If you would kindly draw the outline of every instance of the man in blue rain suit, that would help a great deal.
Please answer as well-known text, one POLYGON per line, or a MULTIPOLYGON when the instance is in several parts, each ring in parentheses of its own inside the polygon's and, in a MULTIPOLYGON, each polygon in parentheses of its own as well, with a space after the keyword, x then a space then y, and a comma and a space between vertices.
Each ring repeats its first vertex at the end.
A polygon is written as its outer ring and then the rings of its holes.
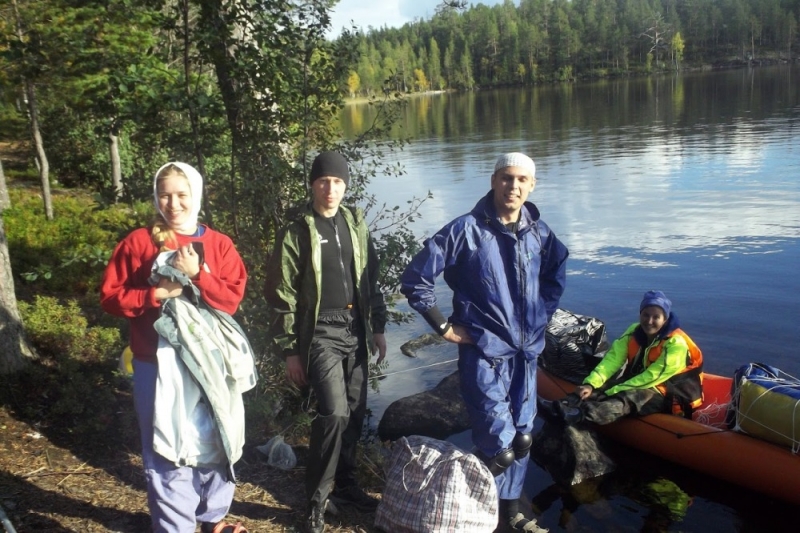
POLYGON ((501 527, 514 531, 547 532, 522 513, 519 504, 532 441, 531 433, 536 412, 536 374, 537 360, 544 347, 546 325, 557 308, 565 287, 567 250, 541 218, 538 208, 526 199, 535 187, 535 163, 522 153, 507 153, 498 158, 491 179, 491 191, 478 202, 471 212, 453 220, 425 242, 423 249, 414 257, 401 278, 401 290, 409 302, 444 339, 459 345, 459 369, 461 390, 471 421, 476 454, 486 463, 496 480, 499 498, 501 527), (435 279, 442 273, 453 294, 453 313, 448 321, 439 310, 434 293, 435 279))

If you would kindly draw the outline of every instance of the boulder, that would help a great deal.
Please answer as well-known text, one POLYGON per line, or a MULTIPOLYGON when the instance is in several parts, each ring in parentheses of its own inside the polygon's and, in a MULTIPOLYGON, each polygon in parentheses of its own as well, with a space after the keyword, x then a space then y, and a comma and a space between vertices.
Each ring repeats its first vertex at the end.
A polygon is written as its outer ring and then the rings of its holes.
POLYGON ((432 346, 442 345, 448 343, 439 334, 426 333, 401 345, 400 350, 406 357, 417 358, 417 352, 425 348, 432 346))
POLYGON ((617 465, 603 450, 596 434, 591 428, 583 424, 575 426, 566 425, 562 422, 545 419, 545 423, 541 430, 535 434, 531 451, 531 458, 540 466, 549 472, 556 483, 563 486, 571 486, 591 478, 603 475, 614 471, 617 465))
POLYGON ((470 428, 470 422, 459 390, 459 373, 455 372, 441 381, 434 389, 396 400, 385 411, 378 427, 378 435, 381 440, 395 440, 403 436, 420 435, 442 440, 450 436, 464 431, 470 428))

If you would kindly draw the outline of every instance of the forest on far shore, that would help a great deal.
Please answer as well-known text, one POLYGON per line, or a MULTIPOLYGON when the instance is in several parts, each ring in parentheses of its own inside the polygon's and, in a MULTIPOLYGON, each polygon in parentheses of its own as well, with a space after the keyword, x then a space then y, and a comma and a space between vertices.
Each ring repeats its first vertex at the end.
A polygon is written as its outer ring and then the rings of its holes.
POLYGON ((467 1, 444 1, 430 20, 416 20, 399 28, 370 28, 365 32, 358 32, 358 60, 349 73, 348 90, 351 96, 378 94, 385 90, 408 92, 532 84, 544 82, 650 73, 667 70, 784 61, 797 57, 800 0, 518 0, 508 0, 490 7, 480 3, 467 7, 467 1))

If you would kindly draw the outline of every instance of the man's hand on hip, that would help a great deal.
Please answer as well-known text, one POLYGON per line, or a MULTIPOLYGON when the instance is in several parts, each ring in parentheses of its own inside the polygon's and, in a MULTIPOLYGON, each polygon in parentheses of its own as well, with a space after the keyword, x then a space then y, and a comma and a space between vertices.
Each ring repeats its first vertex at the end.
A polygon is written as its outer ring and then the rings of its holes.
POLYGON ((454 324, 448 330, 442 337, 446 340, 452 343, 461 344, 474 344, 474 342, 467 331, 465 327, 460 325, 454 324))

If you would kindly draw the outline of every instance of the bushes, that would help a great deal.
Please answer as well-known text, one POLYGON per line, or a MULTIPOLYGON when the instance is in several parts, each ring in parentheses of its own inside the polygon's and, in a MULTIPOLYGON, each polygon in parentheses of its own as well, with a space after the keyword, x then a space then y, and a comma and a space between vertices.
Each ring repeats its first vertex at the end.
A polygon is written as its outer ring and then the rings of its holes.
POLYGON ((10 383, 10 404, 25 417, 67 433, 90 438, 111 426, 117 411, 117 391, 127 388, 125 379, 116 373, 117 357, 123 346, 118 329, 90 325, 75 300, 63 304, 53 297, 37 296, 33 303, 18 302, 28 338, 39 354, 39 359, 10 383))
POLYGON ((308 412, 307 391, 302 391, 289 384, 285 376, 283 366, 273 359, 268 357, 257 361, 259 380, 258 387, 244 395, 245 405, 247 441, 254 444, 263 444, 266 437, 282 434, 289 443, 296 444, 305 441, 310 430, 310 426, 313 416, 308 412))
POLYGON ((90 194, 54 190, 55 221, 46 221, 38 190, 22 186, 10 189, 12 207, 2 213, 14 275, 19 308, 28 339, 41 357, 24 371, 6 382, 0 398, 23 417, 74 437, 96 438, 98 432, 115 427, 113 421, 118 415, 118 403, 128 390, 127 380, 116 373, 117 357, 124 346, 117 321, 101 314, 96 290, 106 262, 121 233, 151 216, 145 205, 97 210, 90 194), (104 323, 114 327, 100 327, 98 320, 101 316, 104 323))
POLYGON ((63 305, 54 297, 36 296, 33 303, 19 302, 20 311, 29 341, 33 343, 40 355, 62 363, 76 362, 83 363, 102 364, 109 361, 109 356, 117 357, 123 346, 118 329, 97 326, 89 327, 87 319, 74 299, 63 305))
POLYGON ((26 293, 67 294, 71 296, 84 295, 96 288, 108 259, 120 237, 135 227, 145 224, 153 216, 150 204, 140 202, 130 206, 120 206, 99 210, 91 196, 85 193, 65 192, 54 194, 55 220, 49 221, 44 217, 42 199, 31 190, 22 188, 10 190, 12 206, 3 212, 4 222, 13 271, 22 294, 18 295, 23 300, 26 293))

